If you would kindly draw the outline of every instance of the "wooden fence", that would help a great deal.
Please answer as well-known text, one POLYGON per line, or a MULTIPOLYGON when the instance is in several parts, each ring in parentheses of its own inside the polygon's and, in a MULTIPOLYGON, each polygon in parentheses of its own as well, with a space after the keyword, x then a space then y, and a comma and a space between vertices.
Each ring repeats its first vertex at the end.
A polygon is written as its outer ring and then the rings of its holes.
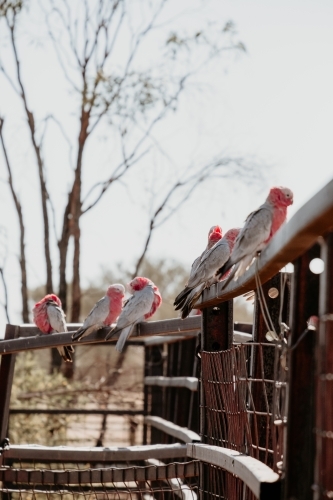
MULTIPOLYGON (((242 278, 229 284, 223 291, 220 283, 205 291, 197 305, 202 311, 202 316, 138 324, 133 337, 145 342, 144 445, 122 449, 102 448, 52 448, 27 445, 6 445, 12 380, 16 353, 31 349, 40 349, 70 344, 71 333, 37 337, 33 326, 7 326, 5 338, 0 344, 1 363, 0 372, 0 436, 2 447, 0 476, 3 495, 24 498, 34 495, 80 496, 92 492, 101 498, 148 495, 152 498, 202 498, 249 499, 254 498, 315 500, 333 497, 333 182, 331 181, 284 225, 242 278), (233 319, 233 298, 255 290, 253 327, 249 331, 245 325, 237 327, 233 319), (325 269, 319 274, 312 271, 318 258, 325 269), (50 463, 61 462, 66 470, 52 470, 50 463), (289 263, 293 263, 293 272, 282 269, 289 263)), ((105 332, 100 331, 83 340, 83 344, 104 342, 105 332)))

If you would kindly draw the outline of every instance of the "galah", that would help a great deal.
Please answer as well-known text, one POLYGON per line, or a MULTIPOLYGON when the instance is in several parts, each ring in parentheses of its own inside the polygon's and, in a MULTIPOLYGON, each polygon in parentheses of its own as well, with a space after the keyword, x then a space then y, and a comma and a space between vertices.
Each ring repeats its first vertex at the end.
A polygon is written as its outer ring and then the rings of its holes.
POLYGON ((88 335, 93 332, 105 327, 109 326, 116 321, 121 312, 123 305, 123 300, 125 293, 125 287, 121 284, 113 284, 108 287, 106 295, 97 302, 84 321, 82 326, 77 331, 73 333, 72 338, 74 340, 78 340, 88 335))
POLYGON ((205 249, 201 254, 200 256, 196 258, 192 264, 189 279, 189 281, 194 274, 197 267, 198 267, 205 252, 214 246, 216 242, 220 240, 222 237, 222 230, 220 226, 216 225, 211 227, 208 234, 208 240, 207 245, 205 249))
POLYGON ((121 352, 135 325, 136 324, 152 317, 162 302, 162 298, 158 289, 150 279, 143 277, 135 277, 128 285, 129 290, 133 295, 127 300, 119 317, 116 325, 113 330, 108 333, 105 340, 107 340, 117 333, 121 332, 116 345, 116 350, 121 352))
POLYGON ((177 306, 176 310, 180 309, 186 300, 187 294, 184 294, 184 292, 187 288, 188 283, 195 275, 196 270, 206 252, 216 244, 222 237, 222 230, 220 226, 216 225, 211 227, 208 234, 208 240, 207 245, 205 249, 200 256, 195 259, 191 267, 190 275, 188 281, 185 286, 185 289, 175 298, 174 305, 177 306))
POLYGON ((287 213, 287 207, 293 203, 293 194, 290 189, 283 187, 272 187, 265 202, 257 210, 249 214, 241 231, 236 241, 232 254, 226 263, 220 268, 216 274, 221 277, 233 266, 235 265, 223 287, 234 277, 235 280, 242 276, 251 263, 253 259, 267 244, 286 219, 287 213))
POLYGON ((182 311, 181 317, 184 319, 188 316, 195 303, 204 289, 210 286, 215 282, 218 281, 215 275, 216 271, 227 261, 230 256, 236 239, 240 231, 239 227, 228 230, 223 238, 216 243, 210 250, 206 251, 195 273, 192 277, 183 291, 177 296, 180 297, 182 293, 183 295, 179 300, 175 310, 181 309, 182 311))
MULTIPOLYGON (((58 333, 63 332, 67 332, 67 327, 65 319, 65 315, 62 309, 62 305, 60 299, 54 294, 49 294, 36 303, 32 311, 35 324, 40 329, 42 333, 47 334, 56 332, 58 333)), ((65 361, 72 362, 71 353, 74 353, 74 348, 70 345, 68 346, 62 346, 57 348, 59 353, 65 361)))

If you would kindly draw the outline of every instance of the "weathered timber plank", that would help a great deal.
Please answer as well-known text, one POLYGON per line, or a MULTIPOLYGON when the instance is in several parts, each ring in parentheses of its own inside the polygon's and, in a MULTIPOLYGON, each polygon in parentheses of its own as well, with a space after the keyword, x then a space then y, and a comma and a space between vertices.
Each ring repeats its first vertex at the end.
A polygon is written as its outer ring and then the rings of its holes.
POLYGON ((15 445, 4 451, 4 455, 6 459, 27 461, 34 460, 38 461, 63 462, 96 462, 101 463, 105 462, 120 461, 143 460, 150 458, 163 459, 168 459, 186 457, 186 445, 176 443, 168 445, 149 445, 125 447, 120 448, 116 447, 102 448, 104 447, 50 447, 35 445, 15 445))
MULTIPOLYGON (((82 345, 105 342, 105 337, 110 329, 106 328, 93 333, 79 342, 73 342, 71 338, 72 333, 60 333, 19 338, 12 340, 4 340, 0 341, 0 354, 7 354, 16 353, 25 350, 34 350, 61 346, 70 344, 75 345, 77 344, 82 345)), ((200 331, 201 323, 201 317, 195 316, 183 320, 178 318, 169 320, 156 321, 142 323, 137 325, 133 332, 132 337, 139 337, 155 335, 178 335, 186 336, 188 332, 193 337, 193 332, 200 331)), ((117 333, 109 342, 112 344, 119 336, 117 333)), ((26 330, 27 325, 24 325, 24 331, 26 330)))
POLYGON ((275 483, 279 480, 279 475, 267 466, 258 460, 230 449, 210 445, 200 444, 187 444, 187 450, 188 456, 219 467, 239 477, 251 490, 257 498, 261 498, 264 483, 267 494, 267 486, 270 485, 273 493, 273 487, 277 488, 275 483))
POLYGON ((149 376, 144 379, 145 386, 146 385, 165 387, 178 387, 187 388, 192 391, 198 391, 198 379, 195 377, 175 377, 153 376, 149 376))
POLYGON ((192 431, 187 428, 176 425, 174 423, 161 418, 161 417, 152 416, 148 416, 144 418, 146 424, 152 426, 161 430, 167 434, 172 436, 184 442, 200 441, 200 436, 196 433, 192 431))
POLYGON ((70 409, 66 408, 58 409, 50 409, 28 408, 10 408, 10 414, 47 414, 58 415, 62 414, 71 415, 143 415, 145 411, 141 410, 129 410, 99 409, 70 409))

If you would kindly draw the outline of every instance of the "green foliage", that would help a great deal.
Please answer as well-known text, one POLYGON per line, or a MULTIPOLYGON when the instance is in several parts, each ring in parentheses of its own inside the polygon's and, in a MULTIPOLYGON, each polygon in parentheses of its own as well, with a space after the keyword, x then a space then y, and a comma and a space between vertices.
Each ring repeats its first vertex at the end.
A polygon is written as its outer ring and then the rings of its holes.
MULTIPOLYGON (((17 355, 11 402, 11 408, 44 409, 57 409, 83 406, 86 398, 79 389, 78 383, 69 382, 61 373, 48 374, 40 365, 39 358, 46 355, 44 350, 33 353, 28 351, 17 355)), ((31 415, 22 414, 12 415, 10 419, 9 432, 9 437, 12 443, 18 444, 29 443, 43 444, 48 446, 66 444, 67 438, 68 417, 64 415, 41 415, 32 413, 31 415)))

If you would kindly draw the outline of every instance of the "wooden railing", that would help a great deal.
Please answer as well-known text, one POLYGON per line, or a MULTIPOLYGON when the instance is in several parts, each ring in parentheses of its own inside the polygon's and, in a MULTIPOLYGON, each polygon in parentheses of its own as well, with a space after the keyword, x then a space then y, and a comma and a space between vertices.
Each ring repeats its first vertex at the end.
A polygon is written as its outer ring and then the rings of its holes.
MULTIPOLYGON (((223 289, 221 282, 205 291, 196 306, 202 310, 202 316, 145 323, 136 326, 131 342, 144 342, 146 351, 145 420, 144 444, 150 447, 148 453, 156 461, 186 456, 185 445, 169 442, 177 439, 188 444, 188 455, 200 461, 199 490, 201 497, 250 498, 312 499, 331 498, 333 494, 333 242, 333 181, 331 181, 284 225, 242 278, 223 289), (252 332, 239 332, 234 324, 232 299, 250 290, 255 290, 254 318, 252 332), (167 369, 148 361, 159 352, 162 343, 167 354, 167 369), (313 273, 308 266, 314 258, 322 258, 325 268, 320 275, 313 273), (308 328, 307 321, 312 316, 319 317, 319 330, 308 328), (189 357, 183 357, 181 345, 192 342, 189 357), (290 261, 294 266, 294 273, 280 272, 290 261), (274 330, 278 340, 269 343, 266 333, 274 330), (196 340, 200 333, 200 348, 196 340), (200 360, 195 356, 196 345, 200 360), (200 407, 200 420, 196 415, 200 407), (187 366, 182 373, 182 364, 187 366)), ((30 325, 7 325, 5 338, 0 344, 2 359, 0 370, 0 440, 7 437, 11 388, 16 352, 54 347, 71 343, 71 333, 36 337, 37 330, 30 325)), ((102 449, 77 449, 67 452, 75 454, 76 460, 103 463, 111 459, 102 449)), ((21 455, 34 457, 33 447, 16 446, 3 451, 1 459, 10 463, 21 455)), ((102 330, 84 339, 80 344, 103 343, 106 333, 102 330)), ((196 466, 188 465, 182 472, 184 478, 193 476, 196 466)), ((135 458, 135 449, 128 448, 128 455, 135 458)), ((13 482, 16 473, 3 481, 13 482)), ((164 468, 161 476, 171 478, 164 468)), ((52 456, 52 450, 46 449, 45 455, 52 456)), ((78 327, 72 324, 70 331, 78 327)))

